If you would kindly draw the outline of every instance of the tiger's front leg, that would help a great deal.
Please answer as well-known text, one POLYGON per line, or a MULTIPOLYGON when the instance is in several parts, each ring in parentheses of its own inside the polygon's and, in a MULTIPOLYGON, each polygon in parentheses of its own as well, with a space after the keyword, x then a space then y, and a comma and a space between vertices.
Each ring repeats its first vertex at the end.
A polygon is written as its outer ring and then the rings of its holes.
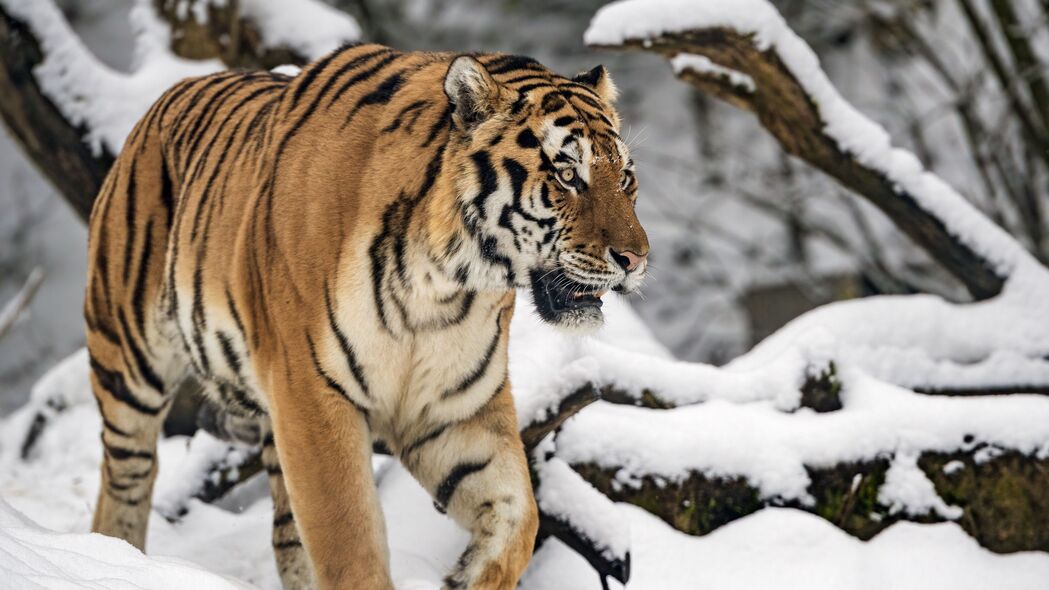
POLYGON ((401 461, 432 495, 436 505, 471 533, 471 540, 454 569, 444 580, 447 589, 509 590, 515 587, 531 557, 538 526, 538 513, 532 490, 524 449, 518 432, 515 412, 508 383, 504 385, 473 417, 457 423, 433 426, 419 433, 399 450, 401 461))
POLYGON ((294 520, 312 567, 314 580, 320 589, 393 590, 389 572, 389 560, 385 537, 385 527, 371 468, 371 438, 365 413, 336 391, 314 371, 302 371, 301 366, 310 366, 308 359, 288 371, 278 370, 286 377, 271 385, 271 420, 281 474, 289 497, 294 520))

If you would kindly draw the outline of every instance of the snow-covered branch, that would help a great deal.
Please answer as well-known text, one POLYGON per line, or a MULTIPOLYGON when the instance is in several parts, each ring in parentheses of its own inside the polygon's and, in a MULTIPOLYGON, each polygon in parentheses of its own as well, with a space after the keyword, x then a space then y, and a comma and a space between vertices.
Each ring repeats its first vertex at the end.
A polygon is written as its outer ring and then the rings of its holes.
POLYGON ((913 154, 893 146, 885 130, 858 112, 840 96, 821 69, 815 53, 791 29, 767 0, 716 0, 700 4, 679 0, 626 0, 603 7, 595 16, 584 38, 593 47, 643 49, 668 57, 677 75, 697 88, 753 113, 786 151, 813 164, 880 208, 897 226, 961 282, 977 300, 995 296, 1018 267, 1037 264, 1020 245, 939 178, 925 169, 913 154))
POLYGON ((353 18, 316 0, 197 0, 193 2, 157 0, 137 0, 130 16, 135 35, 135 68, 129 72, 118 71, 102 63, 83 45, 53 0, 0 0, 0 114, 31 158, 85 221, 101 182, 136 121, 167 88, 183 78, 211 73, 227 67, 271 67, 285 63, 304 63, 340 45, 358 39, 361 31, 353 18))

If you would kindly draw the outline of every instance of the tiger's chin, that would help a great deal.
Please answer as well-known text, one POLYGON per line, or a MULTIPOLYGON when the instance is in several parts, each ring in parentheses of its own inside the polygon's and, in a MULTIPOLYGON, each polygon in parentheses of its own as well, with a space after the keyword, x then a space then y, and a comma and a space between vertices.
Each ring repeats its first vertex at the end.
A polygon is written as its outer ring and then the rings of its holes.
POLYGON ((601 297, 605 291, 593 286, 575 282, 558 269, 551 271, 533 271, 531 275, 532 296, 535 307, 542 320, 565 332, 576 335, 588 335, 600 328, 604 322, 601 297))

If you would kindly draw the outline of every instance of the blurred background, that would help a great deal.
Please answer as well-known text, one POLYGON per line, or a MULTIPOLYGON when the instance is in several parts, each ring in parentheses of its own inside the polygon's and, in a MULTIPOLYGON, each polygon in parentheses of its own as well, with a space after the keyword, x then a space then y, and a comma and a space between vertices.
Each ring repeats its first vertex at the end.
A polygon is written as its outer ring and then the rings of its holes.
MULTIPOLYGON (((631 301, 660 340, 680 358, 722 365, 806 309, 834 300, 884 293, 929 292, 964 301, 964 291, 933 265, 878 212, 819 173, 787 156, 751 115, 696 92, 675 78, 663 59, 652 54, 599 52, 583 46, 583 31, 603 0, 328 0, 354 15, 364 30, 364 38, 404 49, 504 51, 531 55, 566 75, 605 63, 621 91, 619 106, 638 167, 641 189, 639 212, 652 240, 651 277, 642 295, 631 301)), ((779 0, 774 3, 795 30, 816 50, 833 84, 861 111, 886 127, 896 143, 911 150, 1043 261, 1049 260, 1049 240, 1045 239, 1049 168, 1049 98, 1043 78, 1047 38, 1045 5, 1034 0, 952 1, 916 0, 779 0)), ((0 416, 23 404, 36 377, 84 343, 81 310, 85 268, 86 231, 83 222, 27 158, 6 129, 0 125, 0 306, 14 298, 37 268, 45 275, 38 291, 19 320, 0 336, 0 416)), ((63 0, 58 3, 88 48, 110 67, 127 70, 135 64, 129 14, 135 0, 63 0)))

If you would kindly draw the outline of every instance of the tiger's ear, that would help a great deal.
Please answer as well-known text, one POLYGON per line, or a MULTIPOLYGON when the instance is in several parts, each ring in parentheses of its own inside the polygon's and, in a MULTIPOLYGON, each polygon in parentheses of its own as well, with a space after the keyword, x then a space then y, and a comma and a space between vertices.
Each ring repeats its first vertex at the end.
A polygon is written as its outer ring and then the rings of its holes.
POLYGON ((485 121, 497 112, 500 101, 500 86, 478 60, 470 56, 458 56, 451 64, 444 80, 444 89, 453 109, 453 118, 459 127, 469 132, 485 121))
POLYGON ((613 104, 618 96, 618 91, 607 70, 603 65, 598 65, 590 70, 576 75, 571 81, 585 85, 593 89, 603 100, 609 104, 613 104))

